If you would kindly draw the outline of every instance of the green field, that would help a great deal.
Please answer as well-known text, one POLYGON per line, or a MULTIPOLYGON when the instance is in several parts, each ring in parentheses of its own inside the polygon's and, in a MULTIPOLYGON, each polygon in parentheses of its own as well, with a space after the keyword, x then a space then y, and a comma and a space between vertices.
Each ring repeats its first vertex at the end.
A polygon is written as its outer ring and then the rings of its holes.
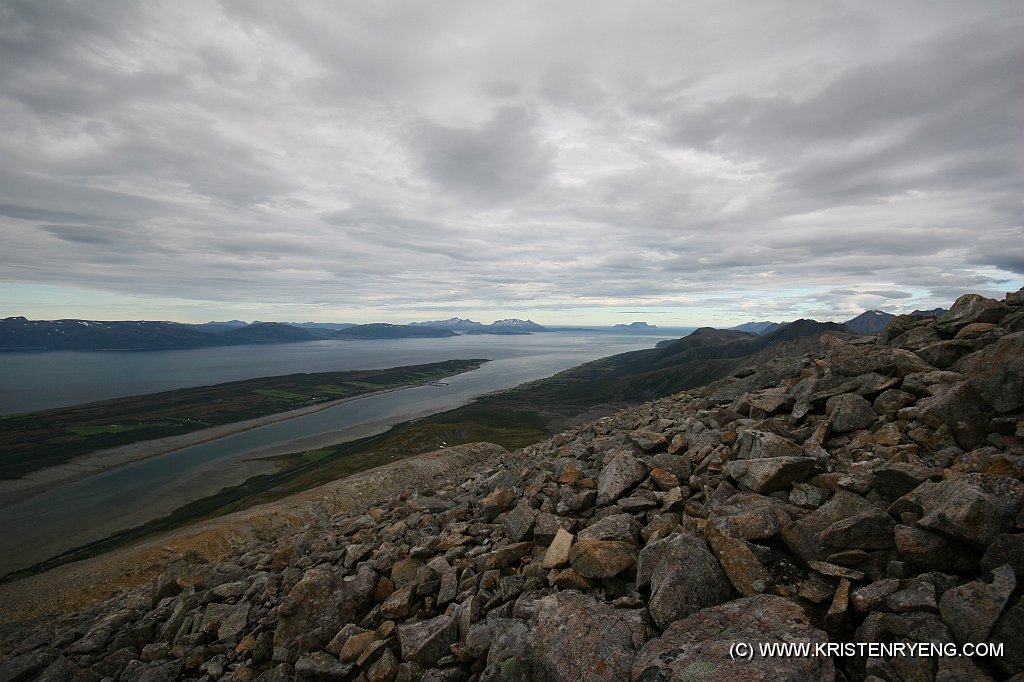
POLYGON ((0 478, 14 479, 43 468, 60 464, 92 452, 135 442, 184 434, 211 426, 233 423, 383 390, 431 383, 479 367, 485 360, 471 359, 385 369, 284 375, 184 389, 9 416, 0 418, 0 478))

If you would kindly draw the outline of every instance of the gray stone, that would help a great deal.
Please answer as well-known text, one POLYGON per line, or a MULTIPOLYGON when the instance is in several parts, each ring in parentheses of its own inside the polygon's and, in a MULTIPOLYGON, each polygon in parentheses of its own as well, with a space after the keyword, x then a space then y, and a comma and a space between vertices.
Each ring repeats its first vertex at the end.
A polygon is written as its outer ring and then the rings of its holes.
POLYGON ((876 420, 877 416, 871 404, 864 397, 851 393, 847 393, 827 399, 826 412, 832 423, 832 430, 837 433, 845 433, 866 428, 876 420))
POLYGON ((792 441, 776 434, 767 431, 753 430, 746 430, 738 433, 733 449, 734 457, 739 460, 775 457, 794 457, 803 455, 803 449, 792 441))
POLYGON ((321 648, 340 628, 342 624, 354 621, 357 612, 369 605, 377 580, 377 574, 366 566, 354 576, 345 578, 320 568, 309 569, 279 606, 279 621, 274 634, 273 657, 275 661, 293 663, 297 661, 301 653, 321 648))
POLYGON ((641 610, 617 609, 588 595, 563 592, 538 600, 536 619, 536 638, 533 644, 534 669, 530 680, 605 680, 609 682, 629 679, 634 657, 650 635, 641 610))
POLYGON ((1003 644, 1004 650, 1004 655, 993 662, 1006 675, 1024 673, 1024 600, 1018 600, 1016 604, 1007 610, 992 629, 989 642, 996 644, 1003 644))
POLYGON ((1024 577, 1024 534, 1013 533, 998 535, 994 537, 981 560, 979 566, 982 571, 989 571, 1004 564, 1009 564, 1018 578, 1024 577))
POLYGON ((456 620, 447 615, 441 615, 431 619, 398 626, 398 637, 403 661, 412 661, 426 668, 435 667, 438 660, 449 653, 449 647, 458 640, 459 629, 456 620))
POLYGON ((623 513, 606 516, 576 533, 579 540, 614 540, 632 543, 638 545, 642 525, 630 514, 623 513))
POLYGON ((939 608, 943 619, 959 643, 978 643, 987 641, 991 630, 998 619, 1016 585, 1016 581, 1012 569, 1006 564, 992 571, 992 581, 977 580, 946 591, 940 599, 939 608))
POLYGON ((314 653, 300 657, 295 666, 295 672, 300 680, 315 680, 319 682, 328 682, 332 680, 345 680, 354 668, 353 664, 346 664, 324 652, 314 652, 314 653))
POLYGON ((970 450, 983 442, 987 427, 987 418, 983 409, 983 400, 975 388, 967 380, 954 384, 938 395, 920 399, 916 406, 918 419, 923 423, 934 428, 945 426, 949 428, 959 446, 965 450, 970 450))
POLYGON ((1021 410, 1024 406, 1024 332, 1017 332, 1003 337, 991 345, 964 359, 955 367, 969 378, 970 383, 984 401, 999 413, 1007 413, 1021 410))
POLYGON ((724 602, 735 595, 731 581, 702 538, 684 533, 675 533, 644 548, 640 556, 646 554, 645 569, 650 571, 651 596, 648 605, 653 620, 662 630, 673 622, 705 608, 724 602))
POLYGON ((510 540, 514 542, 520 542, 531 537, 537 515, 537 511, 533 508, 527 500, 521 500, 514 509, 506 514, 504 521, 507 534, 510 540))
POLYGON ((728 473, 739 485, 742 489, 758 493, 765 493, 788 489, 794 482, 799 482, 817 473, 817 461, 810 457, 774 457, 770 458, 734 460, 728 463, 728 473))
POLYGON ((958 298, 948 311, 936 319, 934 325, 939 332, 954 333, 968 324, 980 322, 987 322, 998 323, 1008 312, 1008 308, 998 301, 975 294, 965 294, 958 298))
POLYGON ((828 641, 827 634, 814 628, 802 610, 793 601, 769 595, 759 595, 704 609, 670 625, 662 635, 648 642, 635 657, 632 669, 632 679, 644 681, 667 680, 785 680, 791 682, 814 682, 833 679, 836 674, 830 657, 762 657, 755 652, 753 659, 732 656, 731 646, 736 642, 751 643, 756 648, 756 642, 800 642, 823 643, 828 641))
POLYGON ((847 491, 839 490, 832 499, 813 512, 790 524, 782 529, 782 537, 786 544, 794 554, 806 563, 812 561, 824 559, 829 553, 822 540, 823 536, 833 524, 861 513, 872 513, 877 511, 876 507, 862 497, 847 491))
POLYGON ((630 455, 622 453, 613 458, 602 470, 599 476, 597 492, 597 505, 604 505, 614 502, 625 493, 638 484, 647 476, 648 469, 641 461, 630 455))
POLYGON ((936 482, 927 481, 894 502, 890 507, 890 513, 896 515, 905 512, 911 512, 921 517, 917 525, 927 530, 973 545, 986 546, 999 534, 1007 532, 1013 527, 1016 508, 1007 500, 988 493, 978 485, 970 482, 966 478, 936 482))
POLYGON ((895 529, 895 546, 902 559, 920 568, 931 570, 945 570, 963 572, 973 569, 976 558, 976 552, 944 537, 913 526, 897 525, 895 529))

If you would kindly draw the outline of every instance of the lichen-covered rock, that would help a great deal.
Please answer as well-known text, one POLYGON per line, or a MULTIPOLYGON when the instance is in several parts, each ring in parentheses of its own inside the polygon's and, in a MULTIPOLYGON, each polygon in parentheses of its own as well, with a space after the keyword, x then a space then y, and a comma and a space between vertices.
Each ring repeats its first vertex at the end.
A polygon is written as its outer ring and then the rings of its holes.
POLYGON ((620 453, 604 466, 599 476, 597 492, 597 505, 604 505, 615 501, 629 490, 641 482, 647 475, 648 469, 641 461, 628 454, 620 453))
POLYGON ((815 682, 835 679, 835 670, 830 657, 824 656, 795 657, 763 656, 755 650, 753 657, 748 660, 741 649, 739 657, 733 657, 733 644, 746 644, 790 642, 824 643, 828 641, 826 633, 813 627, 805 613, 792 601, 775 596, 761 595, 738 599, 729 603, 707 608, 675 622, 660 636, 648 642, 637 655, 632 665, 632 679, 644 682, 694 679, 725 682, 735 680, 787 680, 791 682, 815 682))
POLYGON ((403 661, 411 661, 426 667, 432 667, 438 659, 447 654, 450 646, 458 640, 458 625, 456 620, 447 615, 442 615, 432 619, 405 624, 398 627, 398 637, 403 661))
POLYGON ((955 366, 957 370, 969 378, 970 383, 984 401, 999 413, 1010 413, 1024 408, 1024 332, 1018 332, 1002 337, 991 345, 965 358, 955 366))
POLYGON ((536 627, 533 651, 532 680, 606 680, 610 682, 629 679, 634 657, 650 636, 641 611, 636 609, 616 609, 591 596, 566 592, 539 599, 535 620, 536 627))
POLYGON ((991 582, 977 580, 946 591, 939 602, 939 608, 943 619, 959 643, 975 643, 986 642, 992 628, 997 621, 1016 586, 1015 576, 1009 565, 1004 565, 993 570, 991 582))
POLYGON ((795 482, 803 481, 817 471, 817 460, 810 457, 774 457, 733 461, 728 463, 728 473, 739 485, 743 489, 758 493, 768 493, 787 489, 795 482))
POLYGON ((598 579, 613 577, 632 567, 636 563, 637 549, 633 543, 618 541, 592 540, 578 540, 572 547, 569 554, 569 560, 573 568, 581 577, 598 579))
POLYGON ((964 294, 956 300, 948 311, 936 319, 934 325, 937 330, 949 333, 954 333, 960 329, 972 323, 999 322, 1008 312, 1007 307, 998 301, 975 294, 964 294))
POLYGON ((803 455, 803 449, 791 440, 770 432, 757 430, 747 430, 739 433, 733 447, 734 456, 737 460, 782 457, 791 457, 803 455))
POLYGON ((852 393, 846 393, 829 398, 826 404, 826 412, 832 423, 832 429, 837 433, 846 433, 866 428, 876 420, 877 416, 871 404, 862 396, 852 393))
POLYGON ((645 569, 650 571, 651 595, 648 606, 652 618, 659 628, 665 629, 673 622, 704 608, 726 601, 735 595, 731 582, 703 539, 684 533, 676 533, 643 548, 641 558, 646 554, 645 569))

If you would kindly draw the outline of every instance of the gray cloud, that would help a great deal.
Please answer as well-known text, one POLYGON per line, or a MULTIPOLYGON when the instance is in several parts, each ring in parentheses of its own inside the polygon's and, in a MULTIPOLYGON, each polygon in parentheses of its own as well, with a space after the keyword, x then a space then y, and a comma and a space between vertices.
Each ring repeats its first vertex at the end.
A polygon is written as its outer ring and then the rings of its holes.
POLYGON ((476 3, 453 0, 440 5, 243 2, 7 2, 0 7, 0 234, 5 247, 0 286, 57 285, 76 292, 105 291, 138 301, 140 317, 161 317, 158 300, 169 296, 229 308, 259 303, 319 307, 324 318, 422 318, 435 311, 492 316, 531 312, 594 320, 632 310, 683 319, 843 317, 880 305, 893 312, 944 305, 966 290, 997 294, 1024 284, 1024 212, 1019 113, 1024 107, 1024 13, 1016 2, 865 2, 822 6, 775 1, 740 7, 702 0, 682 4, 476 3))

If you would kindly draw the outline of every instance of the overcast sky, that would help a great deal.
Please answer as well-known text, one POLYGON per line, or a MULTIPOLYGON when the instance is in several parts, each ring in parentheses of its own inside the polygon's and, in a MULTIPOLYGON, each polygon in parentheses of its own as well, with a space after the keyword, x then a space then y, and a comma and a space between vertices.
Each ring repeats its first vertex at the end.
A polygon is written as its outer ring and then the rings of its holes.
POLYGON ((433 2, 125 1, 0 0, 0 315, 102 319, 408 321, 463 316, 485 321, 513 315, 546 323, 612 323, 644 320, 662 326, 736 323, 754 319, 846 319, 870 307, 896 312, 945 305, 968 290, 1001 297, 1024 284, 1024 3, 1008 1, 566 2, 433 2))

